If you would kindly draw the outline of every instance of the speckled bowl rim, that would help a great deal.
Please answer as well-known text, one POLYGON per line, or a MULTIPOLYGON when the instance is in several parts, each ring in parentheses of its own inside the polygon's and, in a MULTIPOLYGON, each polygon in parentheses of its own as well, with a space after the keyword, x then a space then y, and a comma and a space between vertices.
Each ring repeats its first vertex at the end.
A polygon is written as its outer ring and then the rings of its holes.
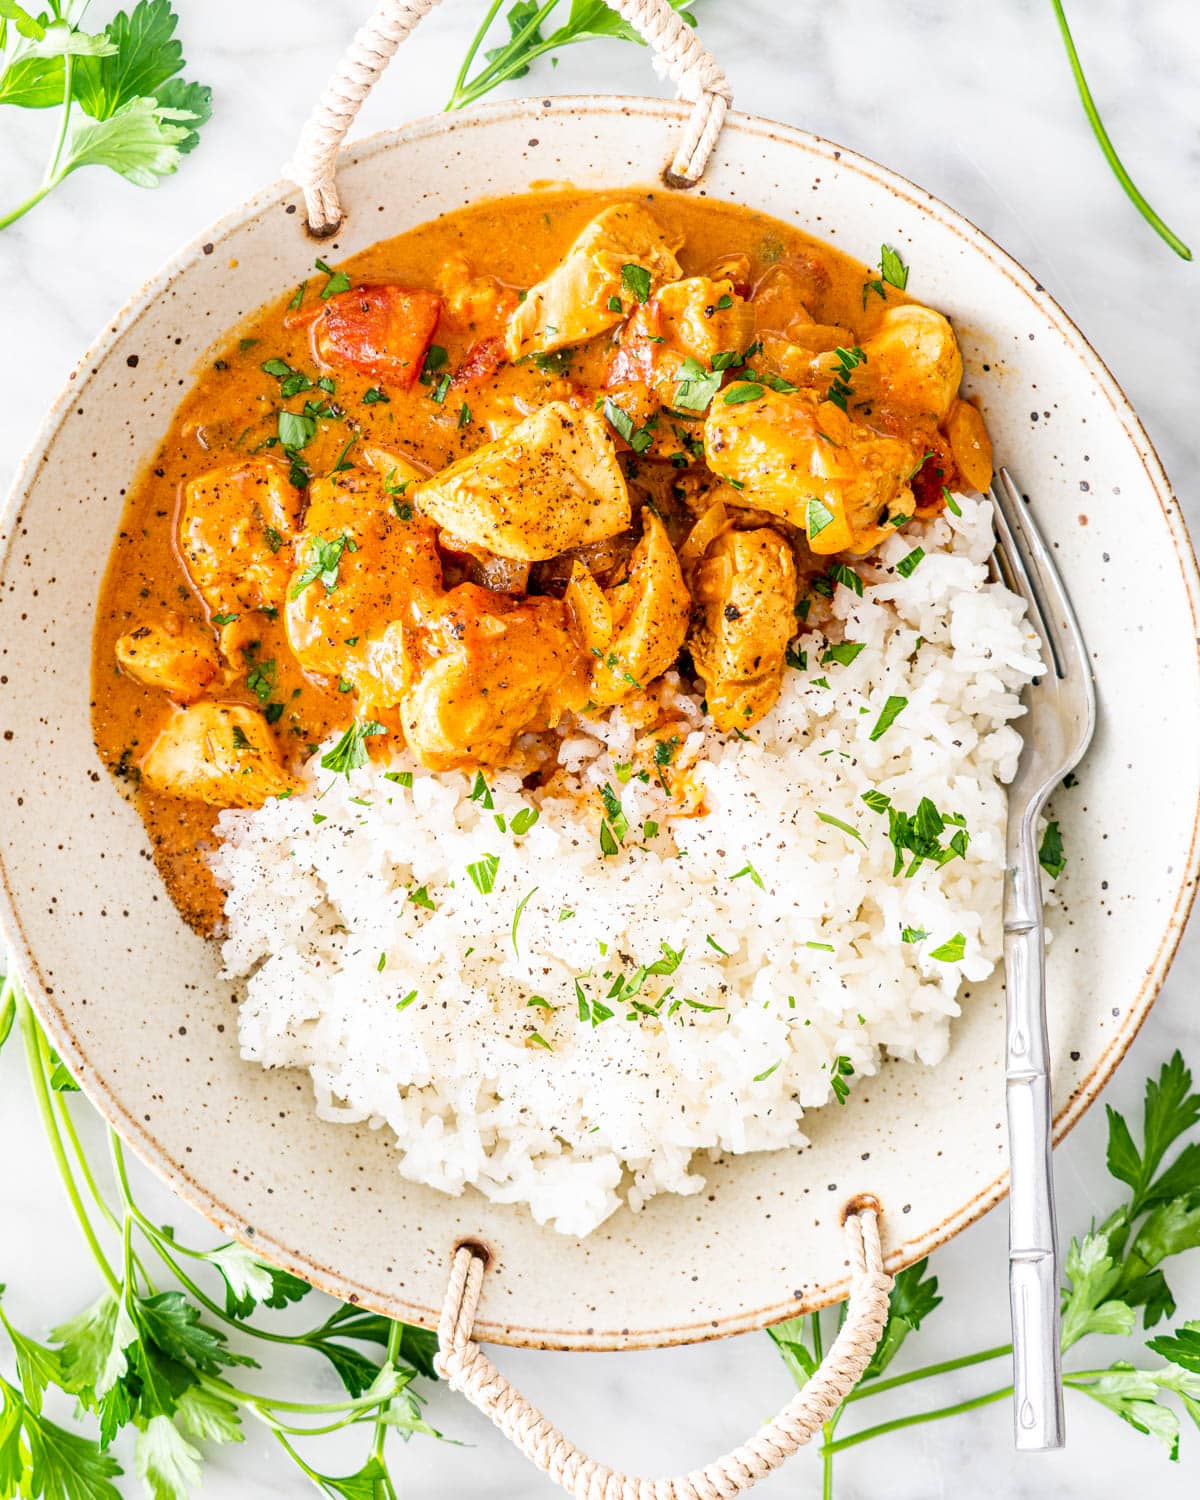
MULTIPOLYGON (((795 147, 832 169, 852 171, 933 218, 1006 276, 1083 362, 1134 446, 1167 524, 1186 591, 1200 663, 1200 570, 1182 512, 1149 436, 1120 385, 1080 329, 1031 274, 970 220, 898 173, 854 151, 799 128, 734 111, 728 116, 725 132, 795 147)), ((16 521, 44 457, 73 406, 75 378, 101 360, 147 306, 169 290, 175 277, 248 220, 299 195, 293 183, 282 180, 261 190, 189 242, 123 306, 72 369, 21 461, 0 517, 0 556, 8 555, 16 521)), ((345 149, 343 161, 356 163, 396 146, 435 135, 490 128, 495 122, 562 112, 615 122, 636 116, 683 121, 688 109, 678 102, 616 95, 538 97, 489 103, 457 116, 434 115, 362 138, 345 149)), ((1200 862, 1200 801, 1194 812, 1187 859, 1179 874, 1172 906, 1154 957, 1114 1036, 1054 1120, 1054 1143, 1060 1142, 1095 1100, 1124 1057, 1155 1001, 1179 944, 1196 894, 1200 862)), ((126 1109, 110 1089, 88 1086, 86 1096, 140 1157, 177 1195, 226 1233, 239 1214, 201 1186, 126 1109)), ((59 1004, 48 995, 39 964, 26 940, 4 866, 0 863, 0 927, 17 975, 61 1057, 76 1070, 87 1061, 59 1004)), ((636 1347, 668 1347, 749 1332, 845 1298, 847 1280, 809 1289, 803 1299, 788 1298, 724 1318, 639 1331, 636 1347)), ((887 1261, 893 1271, 930 1253, 979 1218, 1006 1195, 1009 1175, 1004 1171, 940 1223, 897 1244, 889 1238, 887 1261)), ((259 1234, 252 1248, 337 1298, 370 1307, 370 1296, 296 1249, 259 1234)), ((567 1346, 562 1331, 488 1322, 487 1339, 518 1347, 605 1351, 622 1346, 616 1330, 596 1328, 588 1338, 572 1334, 567 1346)), ((429 1326, 436 1324, 439 1309, 413 1304, 405 1316, 429 1326)))

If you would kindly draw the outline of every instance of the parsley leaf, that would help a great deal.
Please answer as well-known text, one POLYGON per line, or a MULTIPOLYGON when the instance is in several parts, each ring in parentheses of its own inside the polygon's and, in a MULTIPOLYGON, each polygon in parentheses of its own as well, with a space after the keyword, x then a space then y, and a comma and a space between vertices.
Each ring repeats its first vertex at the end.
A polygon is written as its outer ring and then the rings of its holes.
POLYGON ((621 266, 621 277, 622 287, 639 303, 644 303, 649 299, 652 279, 648 269, 635 263, 626 263, 621 266))
POLYGON ((383 726, 374 721, 359 721, 355 720, 347 729, 334 747, 323 756, 320 763, 322 767, 335 773, 349 775, 351 771, 359 769, 366 765, 368 757, 365 745, 365 738, 384 734, 383 726))
POLYGON ((344 553, 357 551, 357 544, 347 532, 330 540, 325 540, 319 537, 313 538, 310 544, 309 560, 289 590, 289 598, 294 600, 314 581, 320 580, 328 595, 338 588, 340 563, 344 553))
POLYGON ((880 268, 883 280, 898 290, 906 290, 909 271, 909 267, 905 265, 897 251, 884 243, 880 252, 880 268))
POLYGON ((1067 862, 1064 852, 1058 821, 1049 821, 1046 827, 1039 850, 1039 862, 1051 877, 1056 878, 1062 874, 1067 862))
POLYGON ((889 696, 869 736, 872 742, 877 741, 893 724, 908 704, 908 698, 901 696, 889 696))

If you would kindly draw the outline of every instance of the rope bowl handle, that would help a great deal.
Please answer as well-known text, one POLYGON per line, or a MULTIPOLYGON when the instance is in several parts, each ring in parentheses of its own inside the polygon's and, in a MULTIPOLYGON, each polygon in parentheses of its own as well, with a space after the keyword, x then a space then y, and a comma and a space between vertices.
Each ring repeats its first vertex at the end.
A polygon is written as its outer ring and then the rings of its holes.
MULTIPOLYGON (((284 171, 304 192, 309 232, 322 239, 337 233, 344 217, 335 182, 337 154, 360 108, 399 47, 440 0, 382 0, 349 45, 301 133, 293 159, 284 171)), ((722 127, 732 96, 725 74, 668 0, 607 0, 610 4, 647 42, 676 86, 678 96, 694 105, 663 180, 672 188, 693 187, 701 178, 722 127)))
POLYGON ((887 1317, 892 1280, 884 1270, 877 1209, 858 1199, 846 1210, 845 1227, 851 1271, 851 1285, 845 1320, 817 1370, 779 1414, 740 1446, 687 1475, 656 1480, 622 1474, 585 1456, 505 1379, 471 1337, 487 1264, 485 1253, 466 1243, 455 1248, 438 1330, 437 1368, 453 1389, 467 1397, 538 1468, 577 1500, 730 1500, 778 1468, 814 1435, 850 1392, 866 1368, 882 1336, 887 1317))

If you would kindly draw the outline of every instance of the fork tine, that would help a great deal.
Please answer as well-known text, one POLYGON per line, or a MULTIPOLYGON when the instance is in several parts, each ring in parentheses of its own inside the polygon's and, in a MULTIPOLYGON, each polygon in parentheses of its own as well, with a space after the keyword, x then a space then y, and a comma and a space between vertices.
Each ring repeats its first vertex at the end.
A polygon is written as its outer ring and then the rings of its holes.
POLYGON ((1078 675, 1091 715, 1095 710, 1095 692, 1090 660, 1075 612, 1049 548, 1007 469, 1001 468, 992 489, 999 517, 1003 518, 1030 583, 1044 637, 1050 649, 1058 678, 1078 675))
POLYGON ((1021 502, 1008 471, 1002 468, 997 473, 990 491, 994 506, 994 521, 999 553, 1009 577, 1004 581, 1025 600, 1029 618, 1042 640, 1058 678, 1065 677, 1065 664, 1058 648, 1057 633, 1052 627, 1042 592, 1036 580, 1033 552, 1021 510, 1021 502))

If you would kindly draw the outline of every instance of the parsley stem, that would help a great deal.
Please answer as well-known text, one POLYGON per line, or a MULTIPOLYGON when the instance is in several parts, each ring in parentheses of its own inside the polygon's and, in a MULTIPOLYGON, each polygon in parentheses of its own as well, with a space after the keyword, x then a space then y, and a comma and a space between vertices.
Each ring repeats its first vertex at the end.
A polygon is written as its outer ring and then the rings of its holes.
POLYGON ((0 218, 0 230, 4 229, 21 218, 42 201, 57 184, 56 179, 44 184, 28 198, 8 213, 0 218))
POLYGON ((927 1365, 893 1377, 866 1382, 854 1389, 845 1399, 846 1404, 901 1387, 907 1384, 983 1363, 1011 1354, 1012 1344, 1004 1344, 977 1353, 927 1365))
MULTIPOLYGON (((536 43, 523 52, 524 43, 533 38, 543 22, 558 4, 560 0, 546 0, 520 31, 513 35, 509 43, 498 50, 497 56, 467 85, 454 107, 459 108, 473 102, 501 82, 516 74, 517 69, 527 68, 529 63, 552 48, 551 42, 536 43)), ((552 45, 562 45, 561 39, 552 45)))
POLYGON ((959 1403, 925 1412, 896 1418, 861 1431, 822 1446, 822 1457, 834 1454, 891 1432, 908 1427, 937 1421, 974 1410, 1010 1397, 1014 1388, 1010 1385, 1001 1389, 959 1403))
MULTIPOLYGON (((376 1417, 371 1454, 382 1463, 387 1432, 386 1415, 387 1403, 382 1403, 376 1417)), ((402 1325, 393 1319, 390 1324, 385 1356, 385 1365, 394 1368, 400 1349, 402 1334, 402 1325)), ((376 1480, 377 1500, 380 1482, 376 1480)))
POLYGON ((1170 228, 1150 205, 1133 181, 1117 153, 1102 121, 1085 76, 1066 17, 1062 0, 1051 0, 1070 66, 1082 106, 1093 133, 1110 168, 1125 192, 1143 217, 1177 255, 1189 262, 1192 258, 1192 251, 1170 228))
POLYGON ((10 976, 6 975, 3 980, 3 985, 0 989, 0 1048, 2 1048, 11 1031, 16 1012, 15 988, 10 976))
POLYGON ((455 80, 451 96, 444 109, 449 111, 457 107, 456 102, 460 98, 471 65, 487 33, 505 0, 492 0, 484 19, 474 35, 455 80))
POLYGON ((57 181, 57 171, 66 141, 73 102, 73 54, 67 53, 64 57, 64 87, 61 119, 53 153, 43 177, 43 185, 54 185, 57 181))
POLYGON ((103 1276, 114 1293, 119 1293, 121 1283, 112 1268, 98 1240, 78 1190, 55 1118, 46 1072, 45 1041, 29 1001, 18 992, 18 1008, 26 1052, 28 1068, 44 1130, 61 1177, 64 1188, 89 1247, 103 1276))

